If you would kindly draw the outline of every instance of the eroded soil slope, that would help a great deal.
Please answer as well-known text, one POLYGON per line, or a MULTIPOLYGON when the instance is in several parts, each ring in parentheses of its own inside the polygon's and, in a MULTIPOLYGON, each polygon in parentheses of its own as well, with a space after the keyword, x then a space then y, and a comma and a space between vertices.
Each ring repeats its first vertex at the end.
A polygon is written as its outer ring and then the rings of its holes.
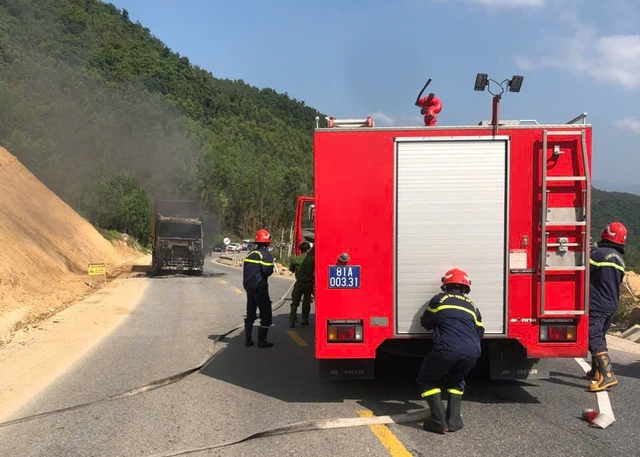
MULTIPOLYGON (((87 271, 87 263, 106 263, 108 274, 112 274, 125 260, 126 253, 107 240, 90 224, 46 187, 11 154, 0 147, 0 316, 20 316, 20 326, 54 313, 86 292, 89 288, 87 284, 90 280, 87 271)), ((91 280, 95 283, 99 279, 95 277, 91 280)))

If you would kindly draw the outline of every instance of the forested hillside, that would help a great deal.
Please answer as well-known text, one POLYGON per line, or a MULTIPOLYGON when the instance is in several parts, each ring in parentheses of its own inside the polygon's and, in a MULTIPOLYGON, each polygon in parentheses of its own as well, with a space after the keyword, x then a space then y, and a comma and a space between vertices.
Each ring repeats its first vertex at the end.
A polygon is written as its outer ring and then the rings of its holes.
POLYGON ((626 249, 625 258, 626 262, 629 267, 633 267, 636 271, 640 271, 640 196, 634 194, 614 192, 609 192, 593 189, 592 198, 592 238, 598 241, 600 232, 609 222, 616 221, 622 222, 628 230, 628 236, 627 241, 628 249, 626 249))
MULTIPOLYGON (((149 233, 149 203, 152 198, 196 198, 220 221, 225 232, 247 237, 259 224, 274 230, 290 226, 296 194, 312 194, 312 131, 316 115, 324 116, 303 103, 269 89, 261 90, 239 81, 217 79, 209 72, 191 65, 188 58, 174 53, 140 24, 131 22, 126 11, 96 0, 0 0, 0 144, 17 156, 39 179, 98 227, 125 230, 145 243, 149 233)), ((607 222, 620 219, 629 229, 629 264, 640 265, 640 196, 594 190, 592 231, 594 240, 607 222)))
POLYGON ((239 81, 217 79, 210 73, 191 65, 188 58, 172 52, 144 26, 130 21, 127 12, 96 0, 0 0, 0 143, 18 157, 37 177, 96 225, 123 230, 145 241, 148 236, 148 201, 152 198, 198 198, 207 210, 218 216, 229 233, 246 234, 261 224, 273 229, 290 226, 295 196, 312 192, 312 171, 311 132, 318 112, 301 102, 267 88, 260 90, 239 81))

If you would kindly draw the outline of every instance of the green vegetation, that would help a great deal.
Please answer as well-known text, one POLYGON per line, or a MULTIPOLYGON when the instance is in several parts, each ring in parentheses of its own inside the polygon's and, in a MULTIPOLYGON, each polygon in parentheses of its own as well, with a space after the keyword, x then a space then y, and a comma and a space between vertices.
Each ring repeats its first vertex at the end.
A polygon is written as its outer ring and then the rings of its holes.
POLYGON ((0 0, 0 143, 18 157, 39 179, 98 227, 128 231, 146 244, 150 232, 141 220, 150 214, 140 199, 199 199, 205 211, 215 215, 222 230, 240 237, 263 225, 273 231, 290 226, 296 195, 312 193, 312 131, 318 111, 271 89, 259 89, 239 81, 221 80, 191 64, 187 58, 172 52, 139 23, 131 23, 127 12, 96 0, 0 0), (126 202, 127 208, 118 208, 117 202, 126 202))
POLYGON ((87 209, 89 218, 99 227, 107 227, 129 235, 140 240, 144 240, 150 231, 150 217, 151 211, 148 196, 127 173, 123 173, 106 177, 96 184, 94 188, 94 193, 85 196, 82 205, 87 209))
POLYGON ((618 221, 624 224, 628 230, 627 245, 625 251, 625 262, 628 268, 640 272, 640 196, 634 194, 614 192, 607 192, 594 189, 592 195, 592 222, 591 226, 592 238, 599 241, 600 232, 609 222, 618 221))
MULTIPOLYGON (((104 238, 110 241, 122 241, 122 233, 116 230, 110 230, 98 228, 98 230, 104 238)), ((150 250, 147 246, 143 246, 134 238, 130 236, 127 240, 127 245, 128 247, 139 251, 146 254, 150 252, 150 250)))
MULTIPOLYGON (((150 199, 198 199, 205 210, 213 215, 215 229, 206 238, 219 243, 224 235, 237 239, 249 236, 261 225, 275 233, 290 227, 296 195, 312 195, 312 130, 316 116, 324 117, 306 104, 267 88, 259 89, 238 81, 218 79, 171 50, 139 23, 132 23, 127 12, 97 0, 0 0, 0 143, 18 157, 39 179, 98 227, 127 232, 145 245, 149 238, 150 199)), ((618 219, 629 227, 629 248, 625 257, 629 266, 640 269, 640 196, 594 190, 592 231, 594 240, 607 222, 618 219)))

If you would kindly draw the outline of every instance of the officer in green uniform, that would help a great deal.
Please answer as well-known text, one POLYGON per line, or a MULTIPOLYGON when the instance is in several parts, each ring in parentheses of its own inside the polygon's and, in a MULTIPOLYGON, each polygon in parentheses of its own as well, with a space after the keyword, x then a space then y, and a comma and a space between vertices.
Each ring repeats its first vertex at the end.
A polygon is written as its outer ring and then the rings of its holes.
POLYGON ((301 325, 305 326, 309 325, 309 318, 311 302, 311 296, 313 292, 314 274, 314 261, 313 254, 309 252, 311 247, 309 243, 305 241, 300 246, 301 254, 295 257, 291 260, 290 269, 295 275, 296 281, 292 293, 292 298, 291 309, 289 318, 290 328, 294 328, 297 321, 297 309, 302 298, 302 321, 301 325))

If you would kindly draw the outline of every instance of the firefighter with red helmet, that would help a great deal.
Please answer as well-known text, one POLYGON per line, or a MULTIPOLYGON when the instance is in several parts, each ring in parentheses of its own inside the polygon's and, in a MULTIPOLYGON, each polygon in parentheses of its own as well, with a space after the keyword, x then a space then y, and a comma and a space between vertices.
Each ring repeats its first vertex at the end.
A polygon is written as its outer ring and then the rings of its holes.
POLYGON ((272 347, 273 343, 267 341, 268 330, 272 323, 272 311, 268 285, 268 278, 274 273, 274 260, 268 249, 271 242, 270 234, 266 229, 260 229, 255 234, 254 240, 257 245, 257 249, 253 250, 245 257, 243 265, 243 285, 247 295, 247 306, 245 322, 245 347, 253 346, 252 333, 254 323, 257 317, 257 309, 260 313, 260 324, 258 328, 258 348, 265 348, 272 347))
POLYGON ((606 335, 619 304, 620 287, 625 274, 625 264, 623 258, 627 234, 627 228, 620 222, 611 222, 602 231, 596 248, 591 250, 590 257, 590 296, 589 319, 589 350, 592 356, 592 367, 588 375, 592 382, 589 386, 589 391, 600 391, 617 384, 617 380, 613 373, 606 341, 606 335))
POLYGON ((441 292, 434 296, 429 302, 425 311, 421 317, 421 325, 427 330, 434 330, 432 351, 423 361, 416 381, 422 390, 422 396, 428 403, 431 415, 422 425, 425 430, 438 433, 455 432, 463 427, 460 410, 465 384, 465 378, 476 363, 481 354, 481 341, 484 335, 481 313, 466 295, 470 292, 471 282, 466 272, 458 268, 453 268, 445 273, 441 280, 441 292), (442 401, 441 384, 445 377, 448 396, 446 414, 442 401))

